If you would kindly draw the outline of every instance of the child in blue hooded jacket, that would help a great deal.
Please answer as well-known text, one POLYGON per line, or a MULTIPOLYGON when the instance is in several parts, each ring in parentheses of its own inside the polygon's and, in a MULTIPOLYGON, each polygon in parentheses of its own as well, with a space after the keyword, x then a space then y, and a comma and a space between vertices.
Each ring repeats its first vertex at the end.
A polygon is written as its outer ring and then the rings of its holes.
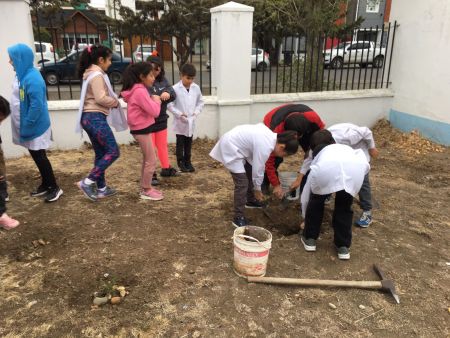
POLYGON ((34 53, 31 48, 24 44, 17 44, 8 48, 8 52, 10 59, 10 64, 14 67, 19 83, 18 94, 20 102, 20 120, 18 133, 20 145, 28 149, 30 154, 39 170, 42 180, 40 186, 30 193, 32 197, 45 196, 45 202, 56 202, 63 193, 57 184, 51 164, 46 155, 46 150, 50 147, 52 138, 49 113, 48 110, 46 96, 46 88, 44 80, 38 70, 33 67, 34 53))

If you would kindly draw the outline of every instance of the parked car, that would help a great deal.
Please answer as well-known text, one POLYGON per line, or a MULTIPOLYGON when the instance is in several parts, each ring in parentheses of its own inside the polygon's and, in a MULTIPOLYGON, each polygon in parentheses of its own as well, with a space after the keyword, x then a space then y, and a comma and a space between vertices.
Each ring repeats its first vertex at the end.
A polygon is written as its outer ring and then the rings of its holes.
MULTIPOLYGON (((256 48, 252 48, 251 53, 251 69, 255 69, 259 71, 265 71, 269 66, 269 54, 262 49, 258 49, 258 56, 256 53, 257 49, 256 48)), ((210 60, 209 59, 206 63, 206 67, 209 71, 211 66, 210 64, 210 60)))
MULTIPOLYGON (((70 53, 68 56, 63 58, 55 63, 47 62, 42 63, 39 68, 42 75, 48 85, 56 85, 61 82, 75 81, 79 81, 77 73, 78 63, 80 53, 75 51, 70 53)), ((120 55, 114 52, 112 58, 112 63, 107 72, 112 84, 120 84, 122 81, 122 74, 125 69, 131 62, 131 58, 123 58, 122 60, 120 55)))
POLYGON ((141 45, 139 44, 136 48, 135 52, 133 54, 133 60, 135 60, 137 62, 146 61, 153 51, 156 50, 156 45, 141 45))
POLYGON ((70 53, 75 52, 76 52, 78 48, 78 53, 79 52, 83 52, 82 51, 89 46, 89 44, 83 43, 76 43, 78 44, 74 44, 71 49, 70 53))
POLYGON ((37 64, 41 64, 43 62, 55 62, 55 58, 56 56, 56 61, 59 61, 59 57, 57 53, 55 53, 53 46, 51 43, 41 42, 41 43, 36 41, 34 42, 35 48, 35 54, 37 62, 37 64))
POLYGON ((370 64, 376 68, 382 67, 385 59, 385 48, 377 45, 371 41, 354 41, 352 42, 343 42, 334 48, 325 50, 323 55, 324 57, 324 63, 325 67, 338 68, 342 68, 344 64, 358 64, 362 67, 365 67, 370 64))

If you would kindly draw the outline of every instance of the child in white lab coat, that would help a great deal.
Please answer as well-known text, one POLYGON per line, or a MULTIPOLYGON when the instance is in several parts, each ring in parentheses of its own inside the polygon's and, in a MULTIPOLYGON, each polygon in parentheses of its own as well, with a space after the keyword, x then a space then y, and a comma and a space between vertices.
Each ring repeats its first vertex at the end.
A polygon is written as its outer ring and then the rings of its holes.
POLYGON ((194 172, 195 170, 191 161, 191 152, 193 135, 195 127, 195 121, 197 117, 202 111, 204 104, 201 91, 199 86, 193 82, 196 74, 196 68, 191 64, 186 64, 181 67, 181 80, 173 86, 176 96, 176 100, 168 104, 167 109, 174 115, 173 128, 176 135, 176 149, 177 163, 181 172, 194 172))
POLYGON ((332 218, 332 224, 334 231, 334 243, 337 249, 339 259, 350 259, 349 249, 351 245, 352 233, 352 219, 353 215, 352 206, 353 197, 360 191, 364 178, 368 174, 370 166, 362 150, 355 150, 346 145, 335 144, 331 133, 327 130, 321 130, 314 133, 311 139, 311 148, 313 152, 313 159, 310 166, 310 172, 301 196, 302 214, 305 220, 305 226, 301 239, 306 251, 316 251, 316 241, 319 236, 324 210, 325 199, 330 194, 335 193, 335 205, 332 218))
POLYGON ((261 208, 265 205, 262 203, 263 197, 261 190, 261 186, 263 182, 265 169, 265 163, 271 154, 278 157, 283 157, 295 154, 298 149, 298 142, 297 133, 293 131, 288 131, 278 134, 274 133, 267 127, 261 123, 254 125, 244 125, 238 126, 229 131, 222 136, 210 153, 211 157, 220 162, 230 171, 235 185, 234 190, 234 217, 232 224, 237 227, 249 225, 250 221, 244 217, 244 208, 261 208))
MULTIPOLYGON (((335 143, 347 145, 355 149, 362 149, 369 163, 371 157, 376 158, 378 153, 372 133, 370 129, 366 127, 362 127, 349 123, 340 123, 327 128, 330 132, 335 143)), ((371 190, 369 178, 369 172, 365 177, 361 188, 359 192, 359 196, 360 206, 363 211, 361 217, 356 222, 357 225, 363 228, 367 228, 372 222, 372 213, 371 190)), ((309 171, 312 159, 312 151, 310 151, 308 156, 304 161, 300 170, 300 174, 304 175, 309 171)))

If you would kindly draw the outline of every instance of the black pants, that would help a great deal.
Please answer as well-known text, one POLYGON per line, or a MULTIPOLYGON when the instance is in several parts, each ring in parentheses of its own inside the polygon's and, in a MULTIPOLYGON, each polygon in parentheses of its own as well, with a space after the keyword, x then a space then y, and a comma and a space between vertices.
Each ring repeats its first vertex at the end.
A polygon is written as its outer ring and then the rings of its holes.
POLYGON ((183 135, 177 134, 176 135, 176 152, 177 162, 191 163, 191 157, 192 141, 193 137, 188 137, 183 135))
POLYGON ((244 217, 245 204, 248 202, 254 202, 255 198, 253 190, 252 171, 252 166, 246 162, 244 167, 245 169, 245 173, 231 173, 234 183, 234 217, 244 217))
MULTIPOLYGON (((336 192, 335 201, 335 205, 332 218, 332 225, 334 229, 334 244, 338 247, 344 246, 349 247, 351 246, 352 232, 352 220, 353 216, 352 205, 353 197, 343 190, 336 192)), ((318 239, 324 212, 324 204, 325 200, 328 195, 321 195, 311 194, 306 211, 305 220, 305 226, 303 234, 305 238, 318 239)))
POLYGON ((29 150, 30 154, 34 161, 41 175, 42 181, 41 186, 50 189, 54 189, 58 187, 56 181, 51 164, 46 155, 46 150, 43 149, 39 150, 29 150))
POLYGON ((1 196, 0 194, 0 216, 4 214, 6 211, 6 204, 4 196, 1 196))
MULTIPOLYGON (((266 190, 267 192, 270 185, 270 183, 268 177, 266 173, 264 173, 264 177, 263 181, 262 186, 261 185, 263 191, 266 190)), ((275 157, 275 169, 277 170, 279 166, 280 166, 283 161, 283 158, 281 157, 275 157)), ((277 175, 278 177, 278 171, 276 171, 277 175)))

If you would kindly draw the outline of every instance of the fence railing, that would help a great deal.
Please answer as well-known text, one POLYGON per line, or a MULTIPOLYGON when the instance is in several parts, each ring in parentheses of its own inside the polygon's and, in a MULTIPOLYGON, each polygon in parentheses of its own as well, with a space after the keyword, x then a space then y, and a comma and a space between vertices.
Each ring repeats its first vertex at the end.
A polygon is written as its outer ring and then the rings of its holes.
MULTIPOLYGON (((264 35, 254 32, 254 47, 251 52, 252 75, 251 86, 251 94, 303 92, 385 88, 389 86, 392 53, 394 46, 397 22, 374 27, 355 30, 351 34, 336 36, 324 33, 310 33, 287 36, 281 39, 271 39, 269 46, 264 35)), ((137 34, 124 33, 121 26, 108 26, 96 10, 90 9, 85 10, 65 9, 51 15, 46 14, 30 6, 35 35, 36 59, 41 73, 47 84, 47 95, 49 100, 62 100, 79 99, 81 86, 77 73, 79 56, 83 49, 89 45, 96 44, 108 45, 114 52, 112 66, 107 70, 115 92, 120 93, 122 86, 122 73, 130 63, 145 60, 156 49, 163 60, 167 80, 173 84, 179 80, 178 60, 173 50, 182 51, 182 42, 171 36, 154 36, 144 31, 137 34)), ((196 81, 201 88, 203 95, 211 95, 211 78, 210 65, 211 45, 210 36, 205 34, 192 47, 188 60, 197 67, 196 81)))
MULTIPOLYGON (((173 84, 179 81, 179 69, 176 56, 171 46, 182 48, 176 38, 169 36, 154 37, 144 31, 139 34, 133 34, 125 37, 120 27, 112 27, 101 23, 96 10, 61 10, 57 14, 47 15, 30 6, 35 38, 36 61, 41 73, 47 84, 47 96, 49 100, 64 100, 79 99, 80 95, 81 83, 78 78, 77 72, 80 53, 89 45, 102 44, 110 47, 113 51, 112 65, 107 72, 116 93, 120 93, 122 86, 122 74, 126 67, 133 62, 145 60, 156 49, 159 55, 164 61, 165 77, 173 84)), ((189 56, 188 61, 194 64, 197 70, 196 83, 201 87, 203 95, 211 95, 211 74, 208 68, 210 57, 210 40, 208 35, 198 40, 189 56)))
POLYGON ((253 94, 322 91, 348 90, 382 88, 389 88, 392 54, 394 46, 397 22, 368 28, 358 29, 347 35, 335 36, 324 33, 312 33, 300 34, 270 41, 268 46, 258 41, 267 41, 263 35, 254 31, 254 47, 252 51, 252 75, 251 90, 253 94))

